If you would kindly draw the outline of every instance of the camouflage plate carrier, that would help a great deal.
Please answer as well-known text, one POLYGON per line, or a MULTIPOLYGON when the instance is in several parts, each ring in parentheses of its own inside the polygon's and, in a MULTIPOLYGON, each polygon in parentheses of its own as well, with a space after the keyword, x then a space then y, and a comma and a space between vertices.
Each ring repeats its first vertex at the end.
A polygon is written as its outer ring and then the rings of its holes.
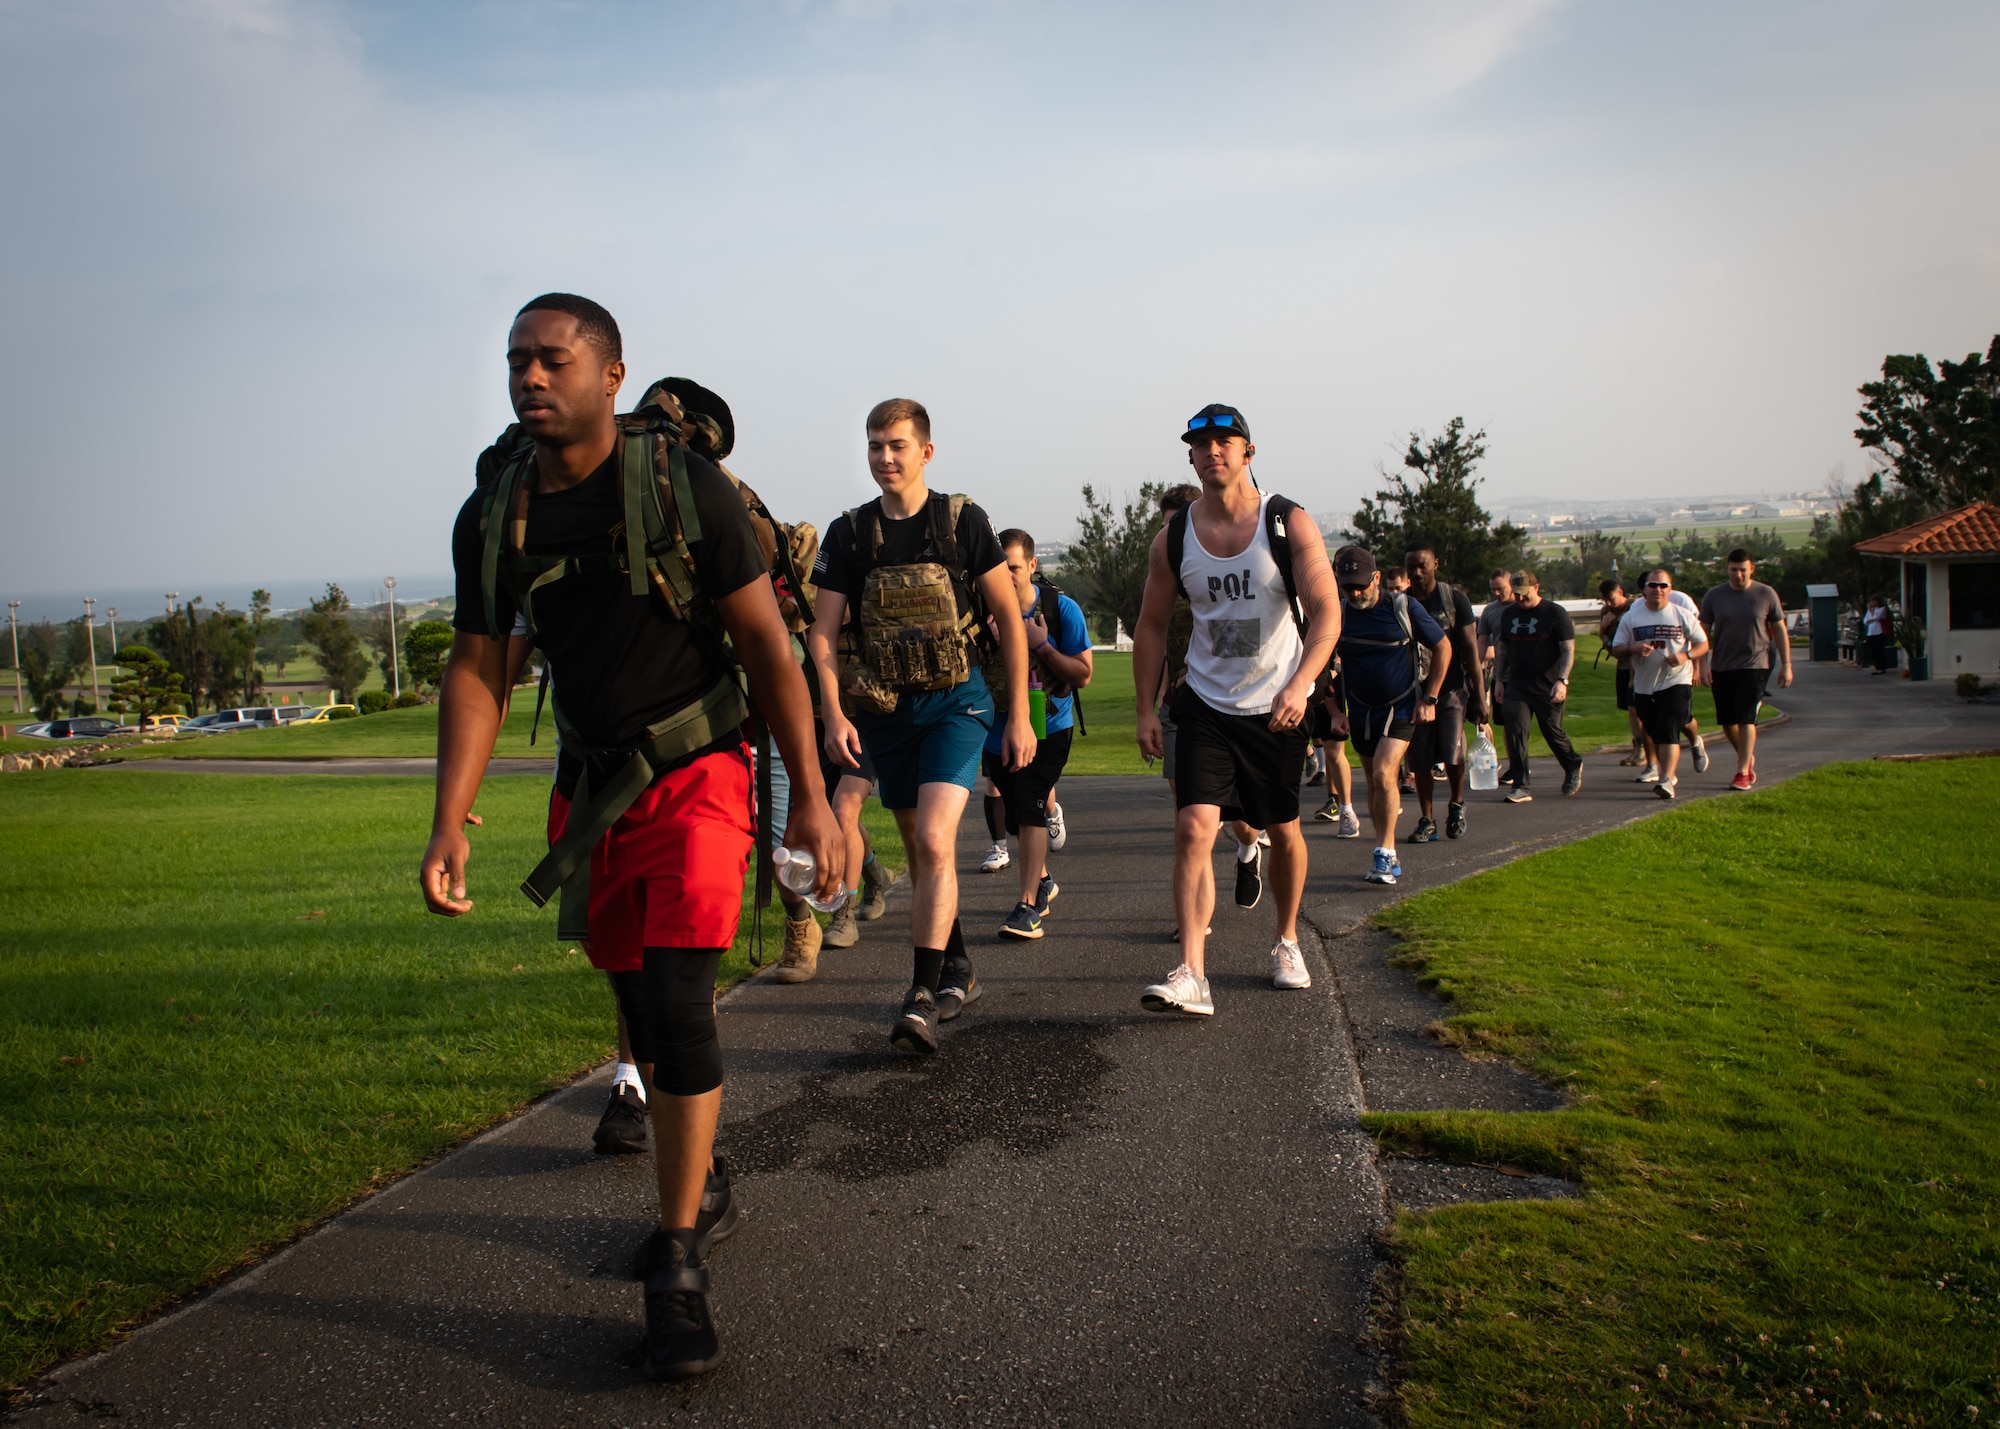
POLYGON ((865 572, 859 607, 847 631, 840 683, 843 702, 850 710, 894 711, 901 693, 950 689, 968 679, 983 641, 979 602, 956 538, 956 526, 969 498, 932 492, 925 503, 935 560, 897 565, 878 565, 884 537, 880 498, 847 512, 857 562, 865 572))

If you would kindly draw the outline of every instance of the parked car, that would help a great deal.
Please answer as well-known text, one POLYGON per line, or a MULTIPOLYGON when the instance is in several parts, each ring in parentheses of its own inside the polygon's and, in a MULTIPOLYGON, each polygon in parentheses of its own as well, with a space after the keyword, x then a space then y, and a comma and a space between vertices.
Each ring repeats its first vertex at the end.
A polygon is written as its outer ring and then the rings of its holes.
POLYGON ((141 733, 152 734, 171 734, 179 732, 186 723, 186 716, 168 714, 144 717, 138 727, 141 733))
POLYGON ((14 728, 13 733, 18 736, 39 738, 46 737, 51 722, 43 721, 26 724, 14 728))
POLYGON ((270 707, 242 707, 217 711, 196 717, 183 723, 181 727, 182 731, 204 734, 216 734, 256 728, 277 728, 276 711, 270 707))
POLYGON ((122 727, 118 721, 100 716, 82 716, 60 719, 50 722, 38 737, 53 739, 101 738, 119 732, 122 727))
POLYGON ((311 724, 324 723, 336 718, 357 716, 360 711, 352 704, 331 704, 327 706, 308 709, 306 714, 291 722, 297 724, 311 724), (335 711, 345 711, 346 715, 336 715, 335 711))
POLYGON ((277 723, 281 725, 288 725, 302 722, 315 713, 315 707, 299 704, 274 707, 277 723))

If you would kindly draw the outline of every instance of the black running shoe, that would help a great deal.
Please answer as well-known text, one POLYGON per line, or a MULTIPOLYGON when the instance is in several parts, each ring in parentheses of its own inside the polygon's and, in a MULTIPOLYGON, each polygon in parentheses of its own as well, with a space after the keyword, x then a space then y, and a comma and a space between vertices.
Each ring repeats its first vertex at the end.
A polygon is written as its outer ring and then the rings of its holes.
POLYGON ((1253 852, 1252 858, 1248 861, 1238 859, 1236 867, 1235 899, 1236 905, 1246 910, 1255 908, 1260 900, 1263 889, 1261 870, 1263 851, 1260 844, 1253 852))
POLYGON ((709 1275, 697 1256, 670 1232, 656 1231, 648 1240, 645 1255, 644 1299, 646 1319, 643 1367, 648 1379, 659 1381, 684 1379, 706 1373, 722 1356, 708 1305, 709 1275))
POLYGON ((938 1011, 933 993, 920 986, 913 986, 906 997, 901 1013, 890 1034, 892 1046, 905 1053, 923 1056, 935 1055, 938 1049, 938 1011))
POLYGON ((1448 806, 1448 813, 1445 828, 1446 838, 1455 840, 1462 836, 1466 827, 1465 806, 1463 802, 1451 802, 1448 806))
MULTIPOLYGON (((712 1246, 728 1238, 739 1226, 743 1214, 734 1199, 725 1157, 715 1155, 706 1180, 695 1227, 695 1249, 697 1258, 705 1262, 712 1246)), ((630 1278, 642 1281, 646 1278, 654 1238, 650 1233, 635 1249, 630 1278)))
POLYGON ((1566 796, 1574 796, 1581 790, 1583 779, 1583 767, 1580 763, 1566 774, 1562 788, 1562 793, 1566 796))
POLYGON ((966 1005, 979 1000, 981 989, 969 958, 959 955, 948 955, 942 973, 939 991, 936 996, 937 1017, 939 1022, 950 1021, 957 1017, 966 1005))
POLYGON ((1439 835, 1437 825, 1431 817, 1420 817, 1407 842, 1420 844, 1437 841, 1439 835))
POLYGON ((647 1105, 637 1090, 623 1082, 615 1085, 594 1134, 594 1149, 598 1155, 619 1155, 640 1153, 646 1149, 648 1116, 647 1105))
POLYGON ((1053 902, 1060 892, 1059 886, 1051 875, 1045 873, 1039 881, 1034 907, 1037 914, 1042 917, 1048 916, 1053 902))

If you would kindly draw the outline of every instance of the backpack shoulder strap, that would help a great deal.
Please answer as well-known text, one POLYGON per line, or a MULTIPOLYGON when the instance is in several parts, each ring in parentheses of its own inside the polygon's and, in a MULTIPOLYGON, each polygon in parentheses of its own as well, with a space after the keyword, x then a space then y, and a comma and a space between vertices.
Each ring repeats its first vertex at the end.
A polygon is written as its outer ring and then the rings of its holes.
POLYGON ((1286 519, 1293 512, 1299 509, 1297 503, 1274 492, 1265 504, 1265 522, 1267 538, 1286 592, 1288 609, 1301 637, 1306 633, 1307 625, 1300 609, 1286 519))
POLYGON ((525 539, 526 474, 532 459, 532 449, 523 450, 507 462, 488 487, 483 513, 481 580, 484 612, 490 638, 503 639, 510 633, 500 628, 499 605, 500 569, 503 550, 520 551, 525 539))
POLYGON ((1182 562, 1184 557, 1190 507, 1184 506, 1177 510, 1169 520, 1167 527, 1167 555, 1177 594, 1182 599, 1188 598, 1181 574, 1182 562))
POLYGON ((965 495, 931 492, 927 503, 933 544, 938 553, 940 563, 969 579, 971 574, 957 540, 956 529, 969 498, 965 495))
POLYGON ((1421 683, 1420 663, 1422 648, 1414 628, 1410 610, 1410 596, 1405 592, 1397 592, 1394 597, 1393 607, 1407 643, 1413 683, 1421 683))

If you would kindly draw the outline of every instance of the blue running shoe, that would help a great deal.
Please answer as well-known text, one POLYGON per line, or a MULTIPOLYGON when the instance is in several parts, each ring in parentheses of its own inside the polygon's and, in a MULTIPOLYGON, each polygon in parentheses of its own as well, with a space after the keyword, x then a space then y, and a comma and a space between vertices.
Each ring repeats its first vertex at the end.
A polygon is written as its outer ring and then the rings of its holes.
POLYGON ((1374 850, 1372 868, 1365 876, 1365 881, 1383 885, 1395 885, 1401 872, 1400 866, 1391 850, 1379 848, 1374 850))

